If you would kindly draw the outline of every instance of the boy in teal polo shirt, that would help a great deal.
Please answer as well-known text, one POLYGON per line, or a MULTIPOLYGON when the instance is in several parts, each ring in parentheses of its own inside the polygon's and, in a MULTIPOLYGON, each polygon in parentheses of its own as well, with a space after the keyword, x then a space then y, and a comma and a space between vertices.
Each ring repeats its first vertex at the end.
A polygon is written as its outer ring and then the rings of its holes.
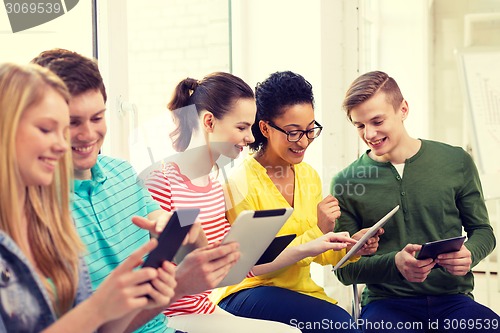
POLYGON ((474 301, 472 295, 474 280, 471 269, 495 248, 495 238, 490 225, 477 170, 470 156, 461 148, 433 141, 416 139, 409 136, 404 126, 409 110, 408 103, 404 99, 395 80, 382 72, 376 71, 363 74, 353 82, 347 92, 343 105, 349 119, 356 128, 360 137, 370 149, 357 160, 336 175, 332 182, 332 194, 338 198, 342 213, 336 224, 336 230, 354 232, 372 225, 395 206, 400 204, 400 209, 384 227, 385 233, 380 239, 377 253, 337 270, 337 276, 343 284, 366 283, 362 298, 361 328, 366 332, 423 332, 431 330, 442 332, 457 329, 470 332, 483 331, 497 332, 500 323, 498 315, 488 308, 474 301), (459 251, 439 255, 437 259, 416 260, 415 256, 423 243, 462 235, 463 230, 469 238, 459 251), (437 263, 442 267, 434 269, 437 263))
MULTIPOLYGON (((150 231, 154 231, 155 225, 148 222, 167 218, 167 215, 151 197, 148 191, 137 183, 137 176, 130 164, 125 161, 99 155, 107 129, 104 116, 106 108, 106 91, 96 63, 90 59, 68 50, 54 49, 42 53, 32 61, 57 73, 67 85, 72 96, 70 103, 70 132, 75 182, 73 206, 73 214, 78 232, 87 248, 86 262, 89 267, 93 288, 97 287, 109 273, 141 245, 149 240, 150 231), (140 226, 148 225, 148 230, 139 228, 131 221, 133 216, 140 226)), ((193 252, 185 258, 176 271, 177 288, 171 302, 183 296, 214 288, 226 274, 210 274, 215 271, 228 271, 238 257, 237 245, 233 243, 213 248, 205 248, 193 252)), ((175 331, 167 326, 167 318, 161 313, 169 304, 158 304, 156 308, 139 313, 132 322, 130 330, 138 328, 137 332, 171 332, 175 331)))

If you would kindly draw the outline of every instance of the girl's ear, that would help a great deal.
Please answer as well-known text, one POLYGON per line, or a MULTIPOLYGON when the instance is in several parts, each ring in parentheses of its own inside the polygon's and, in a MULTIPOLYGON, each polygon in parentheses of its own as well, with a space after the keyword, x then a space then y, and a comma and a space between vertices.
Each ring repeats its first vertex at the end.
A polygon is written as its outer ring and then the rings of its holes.
POLYGON ((269 138, 269 129, 268 125, 265 121, 261 120, 259 122, 259 126, 260 130, 264 137, 269 138))
POLYGON ((209 111, 205 111, 202 116, 202 124, 205 131, 209 133, 212 133, 215 125, 215 119, 214 115, 210 112, 209 111))

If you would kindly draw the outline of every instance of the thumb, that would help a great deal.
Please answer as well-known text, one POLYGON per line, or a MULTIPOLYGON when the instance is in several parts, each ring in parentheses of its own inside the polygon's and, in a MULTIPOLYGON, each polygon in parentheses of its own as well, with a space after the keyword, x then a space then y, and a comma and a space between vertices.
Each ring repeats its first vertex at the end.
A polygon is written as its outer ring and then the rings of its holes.
POLYGON ((133 216, 132 218, 132 222, 137 226, 142 229, 146 230, 150 232, 154 232, 155 230, 156 223, 145 218, 140 216, 133 216))
POLYGON ((417 244, 407 244, 404 249, 404 251, 412 255, 413 256, 415 256, 416 252, 420 250, 422 246, 417 244))
POLYGON ((338 201, 335 197, 330 194, 326 195, 328 196, 325 196, 321 202, 325 203, 338 201))

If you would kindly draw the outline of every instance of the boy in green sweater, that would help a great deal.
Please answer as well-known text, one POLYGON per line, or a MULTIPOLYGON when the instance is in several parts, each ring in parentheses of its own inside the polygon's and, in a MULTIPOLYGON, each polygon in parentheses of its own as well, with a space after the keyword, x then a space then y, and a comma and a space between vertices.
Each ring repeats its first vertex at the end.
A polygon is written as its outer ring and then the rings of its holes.
POLYGON ((338 278, 343 284, 366 283, 362 298, 363 309, 359 323, 365 332, 425 332, 434 329, 441 331, 456 330, 473 332, 498 331, 500 317, 490 309, 474 301, 472 294, 475 279, 470 269, 495 249, 495 239, 488 217, 477 170, 470 156, 460 147, 410 137, 403 125, 410 109, 395 80, 382 72, 376 71, 363 74, 353 82, 347 92, 343 105, 349 119, 356 128, 360 137, 371 148, 357 160, 335 176, 332 182, 331 192, 339 201, 342 213, 336 224, 336 231, 348 231, 352 234, 371 225, 397 205, 401 208, 384 227, 385 233, 380 239, 378 251, 375 255, 365 257, 336 271, 338 278), (459 251, 440 255, 435 259, 416 260, 415 256, 423 243, 462 235, 464 230, 468 239, 459 251))

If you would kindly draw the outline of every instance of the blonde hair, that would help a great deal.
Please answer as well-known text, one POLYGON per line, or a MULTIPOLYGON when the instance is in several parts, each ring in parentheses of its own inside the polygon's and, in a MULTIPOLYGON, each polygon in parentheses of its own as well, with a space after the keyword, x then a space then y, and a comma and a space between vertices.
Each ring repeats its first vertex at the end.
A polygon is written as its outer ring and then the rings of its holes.
POLYGON ((59 316, 71 309, 75 299, 78 282, 78 264, 83 245, 79 238, 71 217, 70 202, 71 178, 72 172, 71 151, 66 152, 59 162, 51 186, 27 186, 26 191, 26 203, 18 202, 19 194, 20 175, 16 154, 16 136, 21 116, 27 109, 41 101, 47 89, 52 89, 69 101, 70 95, 63 81, 50 71, 37 65, 19 65, 7 63, 0 65, 0 149, 2 153, 0 157, 0 229, 7 233, 25 253, 31 253, 34 263, 50 296, 55 312, 59 316), (20 220, 24 209, 27 221, 28 245, 23 240, 20 220), (54 291, 45 277, 50 278, 55 286, 54 291))

